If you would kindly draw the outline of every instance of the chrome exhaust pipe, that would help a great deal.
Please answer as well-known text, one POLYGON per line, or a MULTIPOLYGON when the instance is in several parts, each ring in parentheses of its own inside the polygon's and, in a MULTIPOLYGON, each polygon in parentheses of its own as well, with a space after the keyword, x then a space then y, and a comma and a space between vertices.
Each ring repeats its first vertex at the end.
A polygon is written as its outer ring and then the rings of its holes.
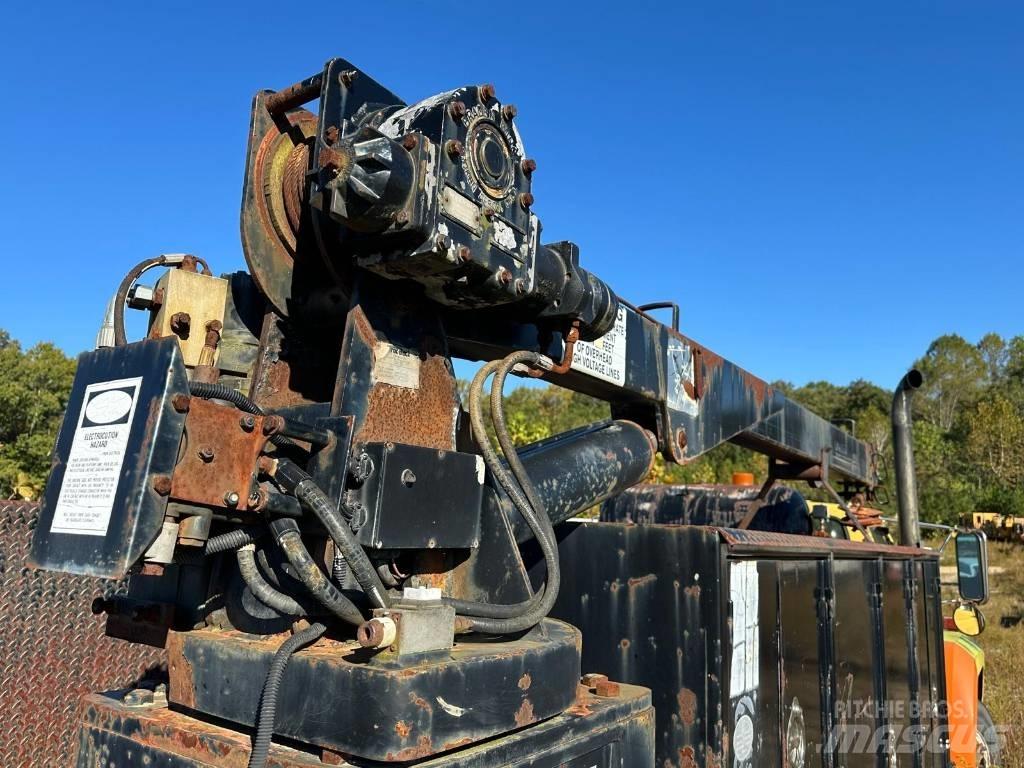
POLYGON ((923 384, 923 375, 916 369, 912 369, 904 375, 896 389, 892 402, 891 415, 894 455, 894 464, 897 494, 900 543, 906 546, 921 547, 919 518, 919 503, 917 494, 912 436, 912 416, 911 403, 913 394, 923 384))

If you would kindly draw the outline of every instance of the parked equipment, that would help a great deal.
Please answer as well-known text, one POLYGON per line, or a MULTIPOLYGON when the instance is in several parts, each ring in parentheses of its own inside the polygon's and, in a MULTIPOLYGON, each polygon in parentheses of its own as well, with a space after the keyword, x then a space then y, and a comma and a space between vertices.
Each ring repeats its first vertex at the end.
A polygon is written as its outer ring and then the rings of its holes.
MULTIPOLYGON (((492 85, 466 86, 409 105, 346 60, 334 59, 310 79, 254 98, 242 206, 242 239, 249 271, 218 277, 195 256, 165 255, 139 263, 119 285, 110 319, 112 345, 81 356, 33 544, 36 567, 108 579, 130 575, 130 590, 102 603, 110 636, 167 648, 167 688, 91 695, 82 710, 78 765, 248 766, 553 766, 834 765, 944 765, 947 751, 938 573, 936 553, 916 547, 911 486, 902 512, 907 546, 851 542, 727 526, 565 522, 647 477, 656 454, 684 463, 728 440, 770 456, 770 476, 758 501, 769 501, 778 480, 807 481, 840 501, 872 498, 877 482, 872 449, 734 364, 635 307, 584 267, 573 242, 543 243, 531 187, 537 164, 526 155, 513 105, 499 101, 492 85), (510 373, 535 377, 609 401, 614 418, 517 450, 507 430, 501 391, 510 373), (453 358, 484 361, 462 401, 454 374, 453 358), (124 307, 149 311, 147 338, 128 343, 124 307), (151 289, 138 283, 150 269, 166 269, 151 289), (868 746, 847 746, 852 725, 868 746)), ((962 572, 981 567, 984 552, 964 550, 962 572)))

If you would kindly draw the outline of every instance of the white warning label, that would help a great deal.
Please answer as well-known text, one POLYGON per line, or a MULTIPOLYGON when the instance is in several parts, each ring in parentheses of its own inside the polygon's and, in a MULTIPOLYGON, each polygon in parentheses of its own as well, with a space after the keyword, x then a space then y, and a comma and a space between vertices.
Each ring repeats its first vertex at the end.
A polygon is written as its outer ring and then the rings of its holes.
POLYGON ((78 418, 51 527, 52 532, 70 534, 101 536, 106 534, 126 452, 142 379, 142 377, 90 384, 86 388, 82 408, 78 418))
POLYGON ((387 342, 378 342, 375 348, 372 378, 374 383, 384 383, 400 387, 412 389, 419 389, 421 360, 417 355, 387 342))
POLYGON ((741 561, 730 564, 730 600, 732 604, 732 643, 730 697, 757 690, 759 683, 759 590, 757 561, 741 561))
POLYGON ((607 333, 593 342, 580 341, 576 343, 571 368, 572 369, 621 386, 625 385, 626 347, 626 308, 620 305, 614 327, 607 333))

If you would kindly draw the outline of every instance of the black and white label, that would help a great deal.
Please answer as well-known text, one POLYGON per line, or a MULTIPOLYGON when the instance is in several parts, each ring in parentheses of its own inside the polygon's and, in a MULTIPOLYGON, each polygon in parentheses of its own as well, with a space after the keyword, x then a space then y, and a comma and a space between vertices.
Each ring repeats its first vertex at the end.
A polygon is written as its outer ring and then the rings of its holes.
POLYGON ((584 373, 620 386, 625 384, 627 330, 626 309, 620 304, 614 327, 607 333, 593 342, 579 341, 575 346, 571 369, 584 373))
POLYGON ((411 389, 419 389, 421 360, 417 355, 402 348, 387 342, 377 342, 375 349, 372 376, 373 383, 384 383, 389 385, 411 389))
POLYGON ((51 532, 82 535, 101 536, 106 534, 124 461, 137 404, 142 377, 90 384, 86 388, 83 404, 78 417, 51 526, 51 532))

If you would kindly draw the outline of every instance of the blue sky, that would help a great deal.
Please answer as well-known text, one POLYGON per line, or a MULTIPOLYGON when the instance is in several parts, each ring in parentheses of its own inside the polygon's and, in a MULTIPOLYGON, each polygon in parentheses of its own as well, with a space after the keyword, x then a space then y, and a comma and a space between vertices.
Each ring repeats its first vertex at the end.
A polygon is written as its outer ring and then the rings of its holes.
POLYGON ((955 331, 974 341, 987 331, 1024 334, 1020 300, 1024 262, 1024 4, 966 1, 952 2, 571 4, 545 3, 304 4, 260 3, 20 3, 4 11, 5 42, 0 51, 0 93, 4 94, 0 212, 5 286, 0 325, 22 341, 53 340, 70 353, 88 348, 115 285, 129 265, 154 253, 188 251, 204 256, 218 272, 243 268, 238 217, 250 100, 255 89, 282 87, 316 71, 332 56, 345 56, 410 102, 465 83, 494 82, 500 100, 515 102, 527 151, 539 162, 533 189, 547 239, 578 241, 583 263, 633 301, 677 300, 684 332, 767 379, 846 381, 863 377, 890 387, 936 335, 955 331))

